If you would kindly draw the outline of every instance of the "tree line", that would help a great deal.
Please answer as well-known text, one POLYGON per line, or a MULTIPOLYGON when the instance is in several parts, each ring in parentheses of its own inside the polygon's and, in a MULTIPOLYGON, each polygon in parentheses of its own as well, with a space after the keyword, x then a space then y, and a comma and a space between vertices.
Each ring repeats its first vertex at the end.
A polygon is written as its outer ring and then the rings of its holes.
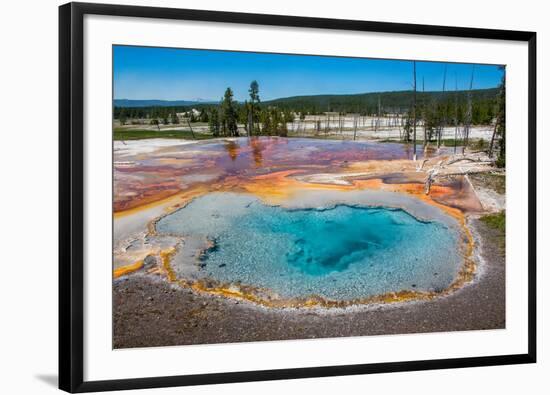
MULTIPOLYGON (((469 136, 471 126, 481 119, 488 118, 481 124, 493 124, 493 131, 490 142, 489 147, 485 148, 483 139, 478 140, 478 149, 487 152, 490 158, 494 155, 496 150, 497 157, 495 162, 498 167, 505 167, 505 133, 506 127, 505 106, 505 68, 501 67, 503 74, 499 85, 495 90, 497 95, 486 104, 484 99, 475 104, 472 90, 474 78, 475 65, 472 66, 469 89, 466 93, 466 100, 465 105, 459 103, 459 98, 455 87, 453 103, 443 99, 436 101, 419 100, 417 88, 416 62, 413 60, 413 93, 411 106, 405 115, 404 133, 400 136, 404 141, 413 143, 413 160, 417 158, 417 129, 421 126, 424 134, 422 141, 425 150, 435 137, 438 150, 442 144, 443 128, 450 125, 455 127, 454 148, 456 152, 459 139, 463 155, 470 144, 469 136), (423 120, 420 125, 418 120, 423 120)), ((445 93, 446 79, 446 66, 443 81, 443 93, 445 93)))
POLYGON ((149 124, 158 125, 180 124, 183 120, 177 115, 183 113, 184 122, 194 123, 199 122, 208 123, 210 131, 214 137, 223 136, 239 136, 238 125, 243 125, 248 136, 261 135, 267 135, 288 136, 287 124, 294 120, 294 112, 287 108, 282 109, 276 106, 261 104, 258 81, 251 81, 249 89, 249 97, 244 103, 240 103, 234 99, 233 90, 229 87, 225 90, 222 100, 217 104, 202 104, 198 106, 134 107, 114 107, 114 118, 119 120, 122 125, 130 123, 143 123, 144 118, 149 124))
MULTIPOLYGON (((386 116, 390 114, 404 114, 410 111, 414 91, 405 91, 361 94, 355 95, 333 95, 303 96, 279 99, 268 102, 269 105, 274 105, 282 109, 289 109, 293 111, 310 115, 318 115, 327 112, 353 113, 365 116, 386 116)), ((464 123, 468 102, 468 91, 448 91, 446 92, 416 92, 418 103, 430 103, 433 110, 434 116, 450 119, 454 111, 455 101, 458 101, 458 119, 460 123, 464 123)), ((494 108, 498 93, 498 89, 481 89, 471 91, 473 111, 472 123, 478 125, 490 123, 494 116, 494 108)))
POLYGON ((210 130, 214 136, 239 136, 237 125, 242 124, 248 136, 263 135, 274 135, 286 137, 288 134, 287 124, 294 120, 294 114, 288 109, 281 110, 280 108, 268 105, 262 105, 260 99, 258 82, 254 80, 250 84, 248 92, 250 97, 241 104, 234 100, 232 88, 228 87, 225 92, 223 98, 218 106, 210 106, 208 113, 210 130))
MULTIPOLYGON (((283 117, 288 119, 293 112, 299 116, 312 115, 321 115, 326 112, 351 113, 367 116, 387 116, 391 114, 405 115, 411 111, 412 91, 374 93, 355 95, 328 95, 293 97, 260 102, 258 82, 252 81, 249 91, 250 96, 244 103, 233 100, 233 90, 226 91, 220 104, 204 103, 188 106, 122 107, 114 107, 114 117, 124 123, 145 119, 156 120, 163 124, 177 123, 176 113, 190 113, 189 122, 210 122, 210 118, 214 112, 220 121, 221 108, 235 112, 239 124, 249 125, 249 112, 253 116, 256 129, 261 122, 267 131, 282 129, 283 117), (193 109, 199 110, 199 115, 194 115, 193 109)), ((429 124, 438 124, 442 121, 449 127, 455 119, 461 125, 467 121, 468 105, 468 91, 448 91, 446 92, 417 92, 417 101, 423 110, 418 116, 429 124)), ((495 118, 499 89, 471 90, 471 119, 469 120, 472 125, 488 125, 495 118)))
POLYGON ((457 145, 459 125, 462 125, 461 140, 461 147, 468 146, 469 130, 472 125, 495 125, 489 148, 490 156, 497 147, 497 164, 503 167, 505 163, 505 85, 504 76, 498 88, 473 91, 473 67, 469 91, 445 91, 446 72, 444 78, 442 92, 418 92, 416 81, 416 65, 413 61, 413 73, 414 89, 410 91, 355 95, 330 95, 295 97, 274 100, 262 103, 260 99, 259 83, 255 80, 251 82, 248 91, 249 97, 243 102, 235 101, 233 90, 229 86, 218 104, 208 103, 191 106, 141 107, 114 107, 114 117, 124 124, 129 121, 147 119, 152 124, 179 124, 181 120, 177 114, 185 113, 184 119, 188 124, 198 122, 207 123, 213 136, 239 136, 239 125, 243 125, 248 136, 263 135, 288 136, 287 125, 294 121, 297 116, 302 122, 306 115, 318 115, 327 112, 336 112, 341 115, 348 113, 381 117, 395 117, 404 121, 402 139, 413 142, 416 156, 417 128, 421 126, 424 134, 422 139, 425 147, 436 137, 438 149, 442 142, 442 129, 447 126, 455 126, 455 150, 457 145))

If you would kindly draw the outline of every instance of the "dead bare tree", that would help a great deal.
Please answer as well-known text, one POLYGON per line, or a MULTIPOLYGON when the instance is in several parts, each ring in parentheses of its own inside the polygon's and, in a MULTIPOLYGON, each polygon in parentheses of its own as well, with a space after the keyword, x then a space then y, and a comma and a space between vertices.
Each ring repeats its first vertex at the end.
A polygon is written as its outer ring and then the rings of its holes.
POLYGON ((375 122, 375 131, 378 131, 378 129, 380 125, 380 113, 381 105, 380 96, 378 96, 378 107, 377 118, 375 122))
POLYGON ((455 103, 454 124, 455 128, 454 141, 454 154, 456 154, 457 145, 458 131, 458 95, 457 90, 458 92, 457 85, 458 85, 457 80, 456 73, 455 75, 455 103))
POLYGON ((499 111, 499 107, 503 104, 502 102, 504 93, 503 88, 504 90, 504 80, 500 86, 499 92, 495 106, 495 122, 494 129, 492 135, 488 152, 489 157, 492 159, 494 146, 496 138, 499 128, 503 122, 503 115, 501 111, 499 111))
POLYGON ((416 107, 416 61, 413 61, 413 90, 414 88, 413 95, 413 159, 415 162, 417 158, 416 149, 416 121, 417 123, 416 107))
POLYGON ((498 122, 495 118, 495 122, 493 131, 488 151, 488 155, 491 157, 492 157, 494 142, 498 126, 498 122))
POLYGON ((399 139, 402 140, 402 131, 403 121, 401 111, 401 109, 399 109, 399 114, 398 112, 396 122, 398 127, 399 133, 399 139))
POLYGON ((466 121, 464 127, 464 135, 463 154, 465 153, 465 149, 468 144, 469 138, 470 129, 472 118, 472 97, 471 92, 473 87, 474 73, 475 69, 475 65, 472 65, 472 69, 469 88, 467 96, 467 106, 466 121))
MULTIPOLYGON (((437 148, 440 149, 441 144, 442 134, 443 128, 446 122, 446 115, 444 111, 442 118, 439 120, 438 135, 437 148)), ((447 64, 445 64, 444 71, 443 82, 443 86, 442 90, 443 94, 443 100, 445 100, 444 97, 445 90, 446 84, 447 68, 447 64)))
POLYGON ((428 135, 426 126, 427 112, 427 106, 425 92, 425 84, 424 75, 422 78, 422 93, 423 91, 422 100, 422 115, 423 131, 424 139, 423 144, 424 148, 424 152, 425 154, 428 150, 429 142, 430 139, 428 135))
POLYGON ((193 139, 195 139, 195 135, 189 119, 189 117, 187 117, 186 120, 192 134, 193 139))
MULTIPOLYGON (((439 179, 444 178, 450 179, 450 178, 458 176, 466 176, 471 174, 494 173, 500 171, 495 166, 495 161, 487 156, 486 152, 482 151, 475 153, 471 153, 467 156, 460 155, 451 157, 445 160, 440 160, 425 171, 427 176, 424 183, 425 185, 424 193, 429 195, 431 186, 439 179)), ((421 172, 422 168, 416 170, 421 172)))
POLYGON ((249 105, 248 118, 248 123, 247 134, 249 138, 252 134, 254 125, 253 120, 253 118, 252 105, 249 105))

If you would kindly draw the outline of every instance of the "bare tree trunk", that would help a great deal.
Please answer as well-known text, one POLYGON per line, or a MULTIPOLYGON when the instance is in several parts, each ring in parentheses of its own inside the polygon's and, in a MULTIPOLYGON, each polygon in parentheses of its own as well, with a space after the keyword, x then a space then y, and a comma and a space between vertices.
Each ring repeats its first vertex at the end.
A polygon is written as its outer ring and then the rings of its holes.
MULTIPOLYGON (((437 148, 440 149, 441 145, 442 134, 444 125, 446 122, 446 115, 445 113, 439 123, 438 142, 437 148)), ((443 86, 442 90, 443 94, 443 99, 444 101, 444 96, 446 84, 447 69, 447 65, 445 63, 443 82, 443 86)))
POLYGON ((454 145, 454 154, 456 154, 457 145, 458 131, 458 103, 457 84, 457 79, 455 74, 455 118, 454 122, 455 126, 454 145))
POLYGON ((413 104, 413 159, 415 162, 417 158, 416 151, 416 124, 417 120, 416 109, 416 61, 413 61, 413 81, 414 85, 413 104))
POLYGON ((398 116, 397 121, 399 133, 399 139, 402 140, 402 125, 403 127, 402 117, 399 113, 398 116))
POLYGON ((474 75, 475 65, 473 65, 472 70, 469 89, 468 92, 468 101, 467 114, 466 123, 464 131, 464 139, 463 154, 465 153, 465 149, 468 144, 469 140, 470 124, 471 126, 472 116, 472 100, 471 93, 473 86, 473 81, 474 75))
POLYGON ((424 191, 426 195, 429 195, 432 184, 434 180, 433 177, 433 173, 428 173, 427 179, 426 179, 425 183, 425 187, 424 191))
POLYGON ((189 118, 187 118, 187 123, 189 127, 192 134, 193 139, 195 139, 195 135, 193 130, 191 126, 191 124, 189 118))
POLYGON ((488 156, 492 159, 494 142, 497 130, 498 122, 498 117, 495 121, 494 129, 492 135, 488 152, 488 156))
POLYGON ((424 148, 424 152, 425 154, 428 150, 429 141, 426 128, 426 107, 425 90, 424 77, 423 75, 422 82, 422 87, 423 97, 422 101, 423 115, 422 114, 423 121, 423 125, 424 143, 423 141, 424 148))
POLYGON ((248 125, 247 132, 249 138, 252 134, 253 130, 253 118, 252 109, 249 109, 248 118, 248 125))
POLYGON ((377 122, 376 126, 377 130, 381 127, 381 104, 380 95, 378 98, 378 107, 377 122))

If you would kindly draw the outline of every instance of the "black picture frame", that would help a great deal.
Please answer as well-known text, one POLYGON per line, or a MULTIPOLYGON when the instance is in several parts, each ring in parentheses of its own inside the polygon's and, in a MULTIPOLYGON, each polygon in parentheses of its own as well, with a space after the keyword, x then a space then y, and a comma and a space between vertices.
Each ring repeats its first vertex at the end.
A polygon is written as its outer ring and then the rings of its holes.
POLYGON ((362 21, 181 9, 82 3, 69 3, 59 7, 59 388, 69 392, 84 392, 256 381, 410 371, 531 363, 536 362, 536 33, 532 32, 362 21), (83 288, 84 284, 83 261, 84 208, 83 181, 84 170, 83 165, 84 140, 83 131, 83 58, 84 44, 83 19, 86 14, 183 20, 342 30, 516 41, 528 43, 528 260, 528 352, 523 354, 349 365, 270 370, 139 378, 99 381, 84 381, 83 351, 83 288))

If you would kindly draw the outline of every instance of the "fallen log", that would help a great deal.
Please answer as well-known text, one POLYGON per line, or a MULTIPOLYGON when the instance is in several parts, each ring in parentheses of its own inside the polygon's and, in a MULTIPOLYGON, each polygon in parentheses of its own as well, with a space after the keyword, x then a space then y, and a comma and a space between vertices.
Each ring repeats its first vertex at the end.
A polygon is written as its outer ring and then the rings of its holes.
POLYGON ((452 159, 446 162, 445 165, 447 166, 460 162, 465 161, 470 162, 483 164, 484 163, 494 163, 494 161, 492 160, 483 160, 480 158, 461 157, 459 158, 452 159))
POLYGON ((504 170, 497 169, 490 167, 492 168, 480 169, 464 169, 459 171, 451 172, 440 171, 435 169, 436 168, 430 169, 427 173, 428 175, 425 182, 425 186, 424 191, 426 195, 428 195, 432 186, 438 178, 448 178, 460 176, 465 176, 479 174, 487 173, 496 174, 500 174, 504 173, 504 170))

